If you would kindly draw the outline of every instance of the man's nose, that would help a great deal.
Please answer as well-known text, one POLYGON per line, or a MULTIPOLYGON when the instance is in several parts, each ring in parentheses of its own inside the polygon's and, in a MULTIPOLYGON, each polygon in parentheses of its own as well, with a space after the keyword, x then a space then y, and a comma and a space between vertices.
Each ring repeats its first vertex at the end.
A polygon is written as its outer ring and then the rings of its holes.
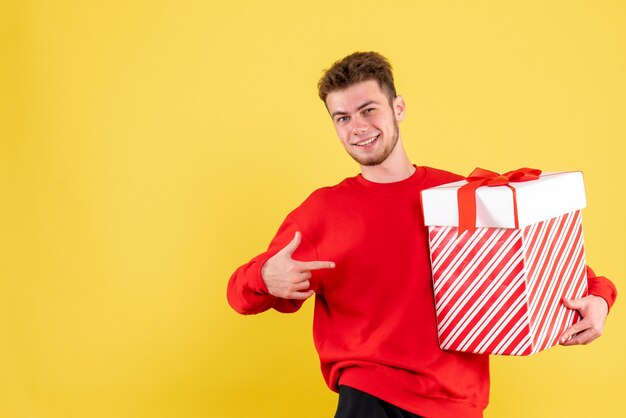
POLYGON ((352 132, 354 135, 358 135, 363 133, 367 131, 369 127, 369 126, 363 118, 359 117, 353 117, 352 122, 352 132))

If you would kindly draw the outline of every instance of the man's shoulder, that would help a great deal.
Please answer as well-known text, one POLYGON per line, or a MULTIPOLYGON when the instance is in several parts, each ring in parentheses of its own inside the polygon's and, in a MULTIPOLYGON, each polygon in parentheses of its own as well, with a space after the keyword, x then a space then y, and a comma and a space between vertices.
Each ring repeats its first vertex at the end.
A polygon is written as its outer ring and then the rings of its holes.
POLYGON ((351 194, 350 190, 354 189, 355 177, 348 177, 336 184, 319 188, 313 191, 292 213, 315 211, 327 208, 333 204, 331 203, 347 198, 351 194))
POLYGON ((353 213, 356 204, 358 206, 359 194, 349 177, 334 185, 323 187, 316 189, 286 216, 289 222, 296 225, 298 229, 311 239, 313 231, 322 231, 326 228, 332 228, 344 221, 348 222, 353 213))
POLYGON ((311 193, 305 201, 318 202, 323 202, 337 197, 343 195, 348 191, 353 188, 356 177, 349 177, 344 179, 338 183, 333 185, 318 188, 311 193))
POLYGON ((426 171, 426 181, 424 185, 426 187, 432 187, 461 180, 463 180, 465 177, 461 175, 442 169, 425 166, 423 167, 426 171))

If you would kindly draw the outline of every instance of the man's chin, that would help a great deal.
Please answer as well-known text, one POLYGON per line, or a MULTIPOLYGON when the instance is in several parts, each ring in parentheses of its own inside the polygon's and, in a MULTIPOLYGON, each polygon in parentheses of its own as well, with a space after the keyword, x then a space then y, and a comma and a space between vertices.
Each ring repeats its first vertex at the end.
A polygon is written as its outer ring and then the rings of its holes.
POLYGON ((366 159, 350 154, 351 157, 361 166, 371 167, 380 165, 381 164, 387 159, 388 155, 384 155, 376 157, 371 157, 366 159))
POLYGON ((363 166, 371 167, 380 165, 381 164, 386 160, 382 159, 380 160, 375 160, 359 162, 360 165, 363 166))

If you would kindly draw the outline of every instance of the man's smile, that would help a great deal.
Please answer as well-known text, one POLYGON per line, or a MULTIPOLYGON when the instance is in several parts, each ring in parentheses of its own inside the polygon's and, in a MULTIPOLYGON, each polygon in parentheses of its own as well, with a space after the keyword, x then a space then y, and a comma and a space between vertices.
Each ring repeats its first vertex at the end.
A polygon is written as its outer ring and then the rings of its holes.
POLYGON ((379 138, 380 134, 378 134, 378 135, 357 143, 352 144, 354 145, 359 146, 365 146, 369 145, 373 143, 379 138))

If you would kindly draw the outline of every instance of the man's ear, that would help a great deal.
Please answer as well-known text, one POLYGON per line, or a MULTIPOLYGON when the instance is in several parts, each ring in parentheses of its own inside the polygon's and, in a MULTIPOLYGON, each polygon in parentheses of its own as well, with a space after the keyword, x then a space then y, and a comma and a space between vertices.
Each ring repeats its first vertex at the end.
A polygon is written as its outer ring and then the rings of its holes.
POLYGON ((405 108, 406 106, 402 96, 398 95, 393 99, 393 108, 395 120, 399 122, 403 120, 405 115, 405 108))

